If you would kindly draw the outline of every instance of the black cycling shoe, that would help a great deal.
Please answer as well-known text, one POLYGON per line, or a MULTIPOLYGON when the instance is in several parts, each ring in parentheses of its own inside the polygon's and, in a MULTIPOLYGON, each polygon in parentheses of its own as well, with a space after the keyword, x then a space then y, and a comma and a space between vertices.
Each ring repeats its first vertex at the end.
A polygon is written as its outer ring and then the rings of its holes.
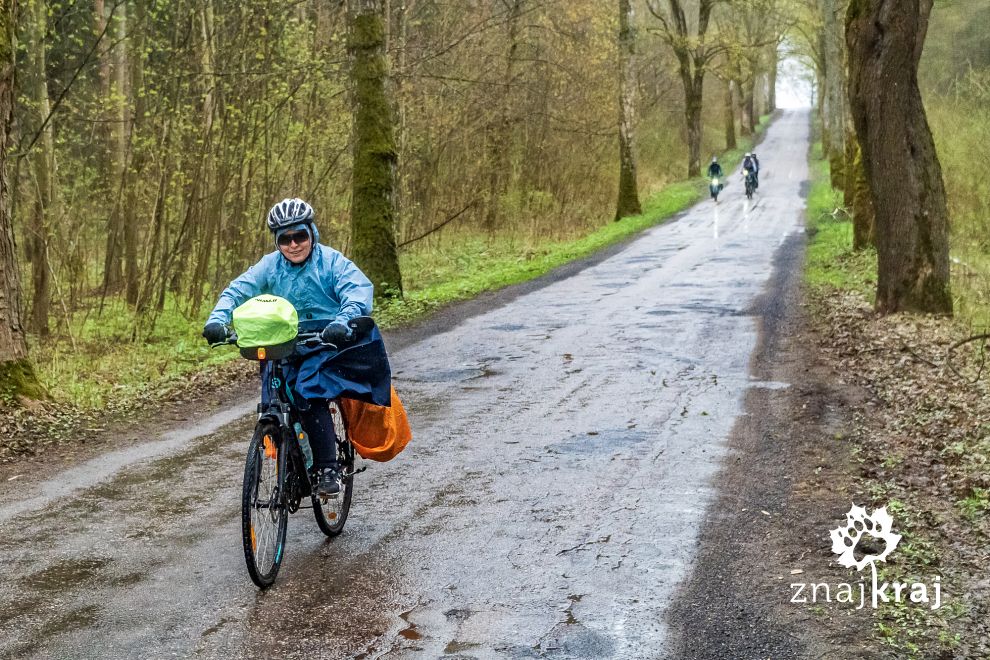
POLYGON ((335 496, 339 494, 341 490, 341 476, 338 470, 333 467, 328 467, 321 470, 317 491, 317 494, 321 496, 335 496))

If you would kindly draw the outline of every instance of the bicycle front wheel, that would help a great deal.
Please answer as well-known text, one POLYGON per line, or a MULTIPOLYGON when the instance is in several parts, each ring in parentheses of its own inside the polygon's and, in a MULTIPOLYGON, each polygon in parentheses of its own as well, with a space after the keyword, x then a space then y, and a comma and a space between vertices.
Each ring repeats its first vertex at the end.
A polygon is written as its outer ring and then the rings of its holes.
POLYGON ((312 496, 313 509, 317 524, 322 532, 329 537, 334 537, 342 533, 349 511, 353 489, 354 452, 347 437, 346 425, 338 401, 331 401, 329 405, 337 440, 337 447, 338 461, 344 473, 341 491, 336 497, 320 497, 315 492, 312 496))
POLYGON ((272 422, 262 422, 257 426, 249 447, 245 468, 242 493, 242 539, 248 571, 253 582, 259 587, 264 589, 274 583, 282 561, 287 528, 288 510, 283 495, 286 458, 280 438, 280 428, 272 422))

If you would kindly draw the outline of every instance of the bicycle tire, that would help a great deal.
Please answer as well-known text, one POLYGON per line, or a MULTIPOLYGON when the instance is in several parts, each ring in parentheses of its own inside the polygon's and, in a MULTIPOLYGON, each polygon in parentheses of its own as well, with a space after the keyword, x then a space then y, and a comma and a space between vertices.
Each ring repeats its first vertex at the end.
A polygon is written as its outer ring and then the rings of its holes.
POLYGON ((279 440, 281 428, 271 422, 260 422, 256 428, 248 449, 242 491, 242 539, 248 571, 253 582, 260 588, 265 589, 274 583, 283 559, 289 513, 284 498, 284 479, 286 472, 286 455, 279 440))
POLYGON ((347 519, 351 503, 353 491, 353 483, 354 451, 347 438, 346 424, 339 406, 336 401, 331 401, 329 405, 337 440, 338 461, 346 476, 342 480, 342 489, 336 498, 322 498, 314 492, 311 497, 315 519, 320 530, 328 537, 332 538, 338 536, 342 532, 347 519))

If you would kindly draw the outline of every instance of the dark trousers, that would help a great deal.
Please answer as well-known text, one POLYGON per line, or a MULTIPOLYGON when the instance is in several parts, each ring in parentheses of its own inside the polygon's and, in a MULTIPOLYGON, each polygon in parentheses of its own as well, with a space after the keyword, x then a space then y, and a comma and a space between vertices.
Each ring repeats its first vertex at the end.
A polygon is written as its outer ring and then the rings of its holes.
POLYGON ((337 462, 336 451, 336 438, 331 415, 328 408, 328 399, 312 399, 305 402, 309 404, 306 410, 299 409, 300 423, 307 434, 314 454, 314 468, 336 467, 337 462))

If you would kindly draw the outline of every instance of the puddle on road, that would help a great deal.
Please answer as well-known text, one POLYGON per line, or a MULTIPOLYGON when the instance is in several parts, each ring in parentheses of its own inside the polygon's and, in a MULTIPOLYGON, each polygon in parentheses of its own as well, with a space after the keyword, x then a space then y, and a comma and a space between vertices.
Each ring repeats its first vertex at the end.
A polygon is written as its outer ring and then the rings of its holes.
POLYGON ((112 560, 108 558, 72 558, 59 561, 44 569, 23 578, 22 583, 30 589, 47 592, 59 591, 78 586, 82 583, 94 580, 112 560))
POLYGON ((482 647, 481 644, 473 642, 468 642, 453 640, 447 644, 444 650, 444 654, 454 654, 482 647))
POLYGON ((89 605, 71 610, 46 622, 38 632, 37 637, 44 639, 71 631, 91 627, 96 623, 97 615, 100 611, 100 607, 96 605, 89 605))
POLYGON ((771 381, 753 381, 748 384, 747 387, 760 389, 775 390, 783 390, 791 387, 791 384, 783 382, 771 381))
POLYGON ((399 614, 400 617, 408 626, 397 633, 405 639, 413 641, 422 639, 423 635, 417 631, 417 625, 409 620, 409 617, 414 610, 412 609, 399 614))
POLYGON ((571 604, 566 608, 565 613, 567 616, 565 622, 566 625, 571 625, 578 624, 578 619, 574 616, 573 609, 576 604, 581 602, 585 594, 572 594, 567 597, 571 604))
POLYGON ((473 366, 463 368, 430 370, 413 375, 404 375, 403 380, 409 382, 439 383, 448 382, 460 382, 483 376, 483 367, 479 366, 473 366))
POLYGON ((599 431, 593 430, 571 436, 561 442, 550 445, 546 451, 551 454, 594 454, 603 456, 608 454, 609 450, 616 450, 650 441, 650 437, 648 433, 627 428, 621 429, 607 429, 599 431))

